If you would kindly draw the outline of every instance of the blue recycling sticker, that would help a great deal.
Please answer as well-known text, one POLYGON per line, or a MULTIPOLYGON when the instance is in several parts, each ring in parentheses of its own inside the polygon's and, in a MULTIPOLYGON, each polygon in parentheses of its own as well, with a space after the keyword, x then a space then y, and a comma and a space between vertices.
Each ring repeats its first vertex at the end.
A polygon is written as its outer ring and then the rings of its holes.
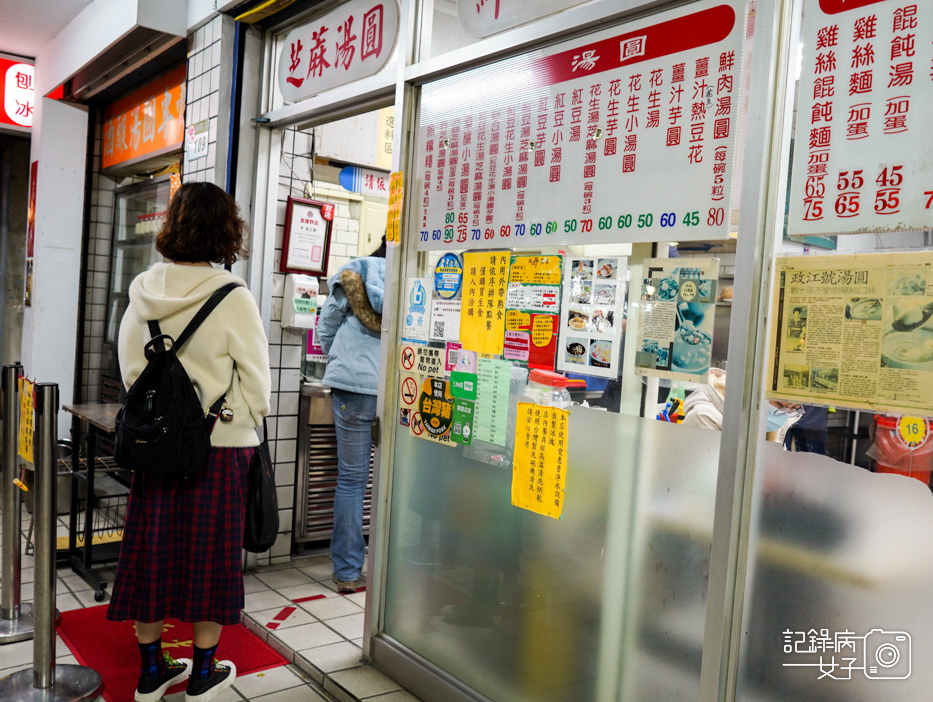
POLYGON ((456 297, 461 288, 463 276, 463 267, 460 257, 453 253, 445 253, 435 265, 434 284, 436 293, 443 299, 450 299, 456 297))

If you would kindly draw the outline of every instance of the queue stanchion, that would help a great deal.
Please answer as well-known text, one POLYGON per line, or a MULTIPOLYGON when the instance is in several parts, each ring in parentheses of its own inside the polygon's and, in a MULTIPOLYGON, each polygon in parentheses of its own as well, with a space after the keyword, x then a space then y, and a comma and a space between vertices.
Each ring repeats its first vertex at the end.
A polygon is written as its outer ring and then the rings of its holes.
POLYGON ((2 374, 3 417, 2 474, 0 492, 2 503, 2 543, 0 547, 0 566, 2 574, 2 587, 0 591, 0 645, 30 639, 33 635, 34 625, 32 604, 21 602, 21 554, 22 542, 20 489, 13 483, 17 476, 19 420, 19 402, 18 381, 23 372, 21 364, 3 365, 2 374))
POLYGON ((96 698, 103 687, 101 676, 91 668, 77 665, 55 665, 56 624, 56 569, 57 471, 57 417, 59 406, 58 384, 40 382, 36 387, 35 474, 35 552, 34 641, 33 668, 17 672, 0 680, 0 702, 82 702, 96 698))

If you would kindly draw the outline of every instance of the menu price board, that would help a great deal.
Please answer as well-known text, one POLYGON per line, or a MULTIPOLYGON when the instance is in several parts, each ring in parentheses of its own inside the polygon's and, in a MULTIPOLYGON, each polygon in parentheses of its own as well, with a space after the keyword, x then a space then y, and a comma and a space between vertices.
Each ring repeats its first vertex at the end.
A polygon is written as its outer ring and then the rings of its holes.
POLYGON ((431 83, 423 87, 413 191, 419 197, 415 225, 418 250, 491 248, 497 246, 605 243, 654 240, 659 236, 682 240, 726 238, 729 232, 736 161, 737 115, 742 100, 741 75, 747 4, 740 0, 704 0, 431 83))
POLYGON ((511 257, 509 285, 506 297, 506 319, 503 356, 507 359, 520 361, 532 368, 553 370, 557 344, 557 330, 561 301, 560 292, 562 256, 515 255, 511 257))
POLYGON ((916 0, 808 0, 804 11, 803 57, 796 112, 797 124, 791 184, 788 235, 795 236, 923 230, 933 229, 933 161, 928 157, 933 145, 933 136, 924 119, 933 111, 933 83, 929 72, 933 58, 933 3, 916 0))
POLYGON ((559 519, 562 513, 566 475, 567 437, 568 410, 521 402, 518 406, 515 447, 513 456, 512 505, 547 516, 559 519))
POLYGON ((627 260, 623 257, 569 257, 565 257, 563 302, 560 325, 560 341, 558 345, 557 367, 559 371, 571 372, 607 378, 617 378, 623 331, 627 260))
POLYGON ((641 311, 634 371, 640 375, 676 380, 705 382, 711 359, 719 265, 718 259, 651 259, 646 261, 641 297, 641 311))
POLYGON ((768 398, 813 404, 825 404, 901 414, 933 416, 933 262, 933 251, 917 251, 909 253, 878 253, 843 256, 805 256, 776 258, 770 342, 768 398))

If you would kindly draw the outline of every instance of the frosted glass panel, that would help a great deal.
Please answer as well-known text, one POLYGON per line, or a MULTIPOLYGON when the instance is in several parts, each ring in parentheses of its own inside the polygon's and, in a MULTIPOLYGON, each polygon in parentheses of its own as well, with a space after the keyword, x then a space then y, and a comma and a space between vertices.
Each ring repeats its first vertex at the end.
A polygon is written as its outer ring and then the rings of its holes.
POLYGON ((827 700, 851 702, 933 698, 933 671, 926 663, 926 653, 933 649, 933 611, 928 603, 933 581, 933 494, 917 479, 899 475, 878 474, 816 454, 784 452, 778 445, 765 445, 759 497, 754 514, 758 535, 751 543, 740 692, 740 700, 827 700), (847 644, 836 645, 840 633, 847 644))
POLYGON ((697 699, 719 439, 717 432, 576 407, 571 414, 567 482, 563 518, 558 521, 510 506, 511 469, 465 459, 461 449, 436 445, 398 432, 395 458, 385 622, 386 633, 495 701, 546 700, 550 701, 615 700, 654 702, 697 699))

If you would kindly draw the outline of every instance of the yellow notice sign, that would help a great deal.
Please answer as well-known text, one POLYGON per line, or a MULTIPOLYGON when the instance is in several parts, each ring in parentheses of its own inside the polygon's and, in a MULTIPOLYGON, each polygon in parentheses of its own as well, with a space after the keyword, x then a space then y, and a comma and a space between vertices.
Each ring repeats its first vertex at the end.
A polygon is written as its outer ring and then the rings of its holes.
POLYGON ((33 449, 34 435, 34 384, 22 376, 18 380, 20 403, 20 419, 18 443, 18 454, 26 461, 34 463, 33 449))
POLYGON ((536 255, 532 256, 516 256, 511 265, 510 283, 516 283, 546 285, 557 285, 561 284, 562 256, 545 256, 536 255))
POLYGON ((403 176, 402 172, 395 172, 391 174, 389 189, 389 202, 386 233, 386 241, 388 246, 399 246, 401 242, 400 223, 401 213, 403 205, 403 176))
POLYGON ((503 345, 505 318, 506 292, 509 282, 509 252, 486 252, 464 252, 464 269, 463 298, 461 310, 460 342, 464 348, 482 354, 499 355, 503 353, 503 345))
POLYGON ((518 403, 515 448, 513 458, 512 505, 554 518, 560 518, 563 506, 566 470, 567 428, 568 411, 529 403, 518 403))
POLYGON ((532 341, 536 347, 542 348, 547 346, 551 343, 553 336, 556 317, 545 315, 535 315, 532 331, 532 341))
POLYGON ((523 331, 529 329, 531 326, 531 318, 529 313, 522 312, 518 310, 506 310, 506 329, 510 331, 523 331))

